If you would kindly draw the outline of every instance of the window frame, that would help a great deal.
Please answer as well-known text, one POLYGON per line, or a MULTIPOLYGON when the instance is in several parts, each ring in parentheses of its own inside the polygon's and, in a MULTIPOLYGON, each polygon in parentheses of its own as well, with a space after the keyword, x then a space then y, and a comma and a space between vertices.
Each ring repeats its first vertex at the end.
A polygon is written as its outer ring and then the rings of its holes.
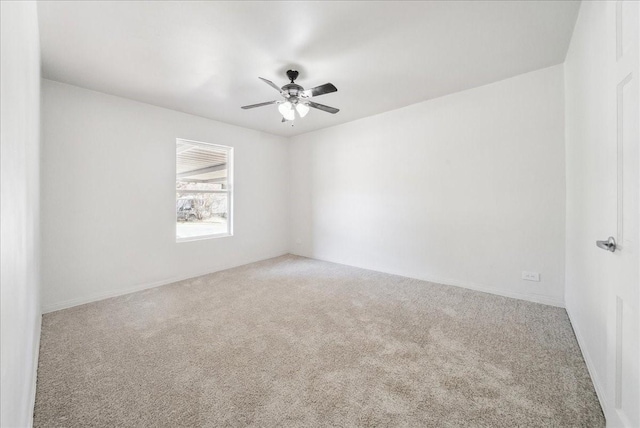
MULTIPOLYGON (((177 228, 178 224, 177 219, 176 204, 177 198, 174 198, 174 218, 175 226, 174 235, 177 243, 181 243, 202 240, 229 237, 234 236, 234 220, 233 222, 234 206, 233 200, 234 190, 233 180, 234 176, 234 148, 230 146, 199 141, 182 138, 176 138, 175 145, 181 142, 213 147, 221 151, 225 151, 227 156, 227 188, 216 192, 217 193, 225 193, 227 196, 227 231, 223 233, 201 235, 189 237, 178 237, 177 228)), ((177 152, 174 161, 174 184, 177 180, 177 152)), ((173 189, 176 194, 178 189, 173 189)))

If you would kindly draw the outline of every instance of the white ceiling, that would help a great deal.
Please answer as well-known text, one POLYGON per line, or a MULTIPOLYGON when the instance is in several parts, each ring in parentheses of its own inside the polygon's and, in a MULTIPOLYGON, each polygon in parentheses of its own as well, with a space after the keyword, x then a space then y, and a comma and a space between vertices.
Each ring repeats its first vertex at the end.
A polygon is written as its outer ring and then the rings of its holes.
POLYGON ((44 77, 99 91, 278 135, 290 136, 354 120, 563 62, 579 8, 579 2, 559 1, 327 2, 69 2, 45 1, 39 3, 39 13, 44 77), (335 115, 312 109, 306 118, 282 124, 275 105, 242 111, 239 106, 278 99, 278 93, 257 78, 264 77, 281 86, 288 82, 284 73, 289 67, 301 71, 297 83, 307 88, 330 82, 337 86, 339 92, 316 97, 314 101, 339 108, 340 112, 335 115))

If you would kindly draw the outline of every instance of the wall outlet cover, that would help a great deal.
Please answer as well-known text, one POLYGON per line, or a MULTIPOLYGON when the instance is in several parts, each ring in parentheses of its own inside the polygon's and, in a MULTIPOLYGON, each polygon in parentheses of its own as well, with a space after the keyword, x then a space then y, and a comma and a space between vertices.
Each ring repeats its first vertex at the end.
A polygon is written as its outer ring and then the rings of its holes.
POLYGON ((522 278, 523 280, 539 282, 540 280, 540 274, 537 272, 531 272, 523 271, 522 274, 522 278))

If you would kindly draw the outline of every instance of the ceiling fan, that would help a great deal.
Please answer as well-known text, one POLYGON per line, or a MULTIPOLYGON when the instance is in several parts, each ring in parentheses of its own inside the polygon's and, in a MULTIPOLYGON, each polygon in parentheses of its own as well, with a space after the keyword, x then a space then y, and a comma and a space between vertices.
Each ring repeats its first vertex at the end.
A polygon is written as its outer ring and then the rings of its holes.
POLYGON ((337 113, 340 109, 313 102, 309 98, 338 91, 334 84, 328 83, 306 90, 301 86, 294 83, 299 73, 294 70, 289 70, 285 73, 291 82, 280 88, 269 80, 259 77, 263 81, 278 91, 285 101, 275 100, 257 104, 242 106, 241 109, 249 109, 274 104, 278 104, 278 109, 283 117, 282 122, 295 120, 296 112, 301 118, 305 117, 311 107, 333 114, 337 113))

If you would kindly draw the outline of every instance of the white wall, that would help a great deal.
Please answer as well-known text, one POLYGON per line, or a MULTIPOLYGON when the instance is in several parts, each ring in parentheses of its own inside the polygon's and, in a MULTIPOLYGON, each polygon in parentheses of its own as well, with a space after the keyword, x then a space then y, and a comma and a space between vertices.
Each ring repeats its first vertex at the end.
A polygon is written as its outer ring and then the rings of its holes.
POLYGON ((284 254, 288 251, 288 145, 286 139, 60 83, 43 80, 43 165, 42 169, 43 287, 43 307, 45 312, 154 285, 158 285, 284 254), (234 236, 190 242, 175 243, 175 143, 176 137, 233 146, 235 159, 234 236))
POLYGON ((297 254, 397 274, 558 305, 563 305, 565 222, 565 172, 563 68, 559 65, 506 80, 327 129, 292 138, 291 155, 291 248, 297 254), (521 271, 535 271, 541 273, 541 283, 521 280, 521 271))
POLYGON ((36 5, 32 2, 0 2, 1 23, 0 27, 1 53, 1 118, 1 172, 0 176, 1 236, 0 244, 1 334, 1 363, 0 426, 5 427, 23 427, 31 425, 35 395, 35 376, 41 324, 39 259, 40 247, 39 210, 40 106, 40 59, 38 26, 36 5))
POLYGON ((608 292, 605 285, 607 281, 603 276, 603 252, 595 247, 595 239, 604 239, 612 233, 610 228, 601 228, 613 223, 601 217, 603 212, 599 205, 616 206, 616 193, 611 191, 609 200, 602 201, 603 186, 608 184, 602 173, 603 166, 611 164, 601 157, 603 153, 602 147, 616 132, 609 126, 615 113, 612 108, 615 104, 610 102, 612 81, 609 67, 605 66, 609 59, 615 60, 615 36, 611 19, 616 5, 605 2, 582 2, 580 10, 565 63, 566 123, 567 216, 566 223, 566 288, 565 295, 566 307, 577 335, 594 383, 606 412, 604 396, 606 389, 607 339, 606 332, 608 292))

